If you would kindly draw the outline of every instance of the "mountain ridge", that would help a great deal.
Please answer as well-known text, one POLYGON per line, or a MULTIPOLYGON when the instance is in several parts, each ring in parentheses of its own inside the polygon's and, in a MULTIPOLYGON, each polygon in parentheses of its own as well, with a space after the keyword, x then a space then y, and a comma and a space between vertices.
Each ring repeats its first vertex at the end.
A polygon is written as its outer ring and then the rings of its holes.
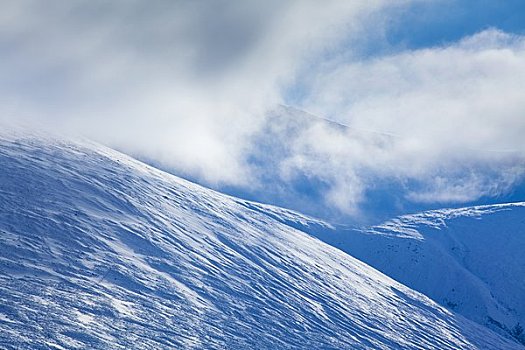
POLYGON ((423 293, 442 305, 503 334, 509 334, 525 343, 525 337, 520 330, 525 321, 525 303, 521 298, 525 293, 525 282, 521 276, 525 276, 525 259, 522 254, 525 249, 525 202, 508 203, 474 206, 456 209, 433 210, 420 213, 400 216, 377 226, 357 228, 340 225, 332 229, 309 230, 311 234, 330 244, 367 263, 400 282, 423 293))

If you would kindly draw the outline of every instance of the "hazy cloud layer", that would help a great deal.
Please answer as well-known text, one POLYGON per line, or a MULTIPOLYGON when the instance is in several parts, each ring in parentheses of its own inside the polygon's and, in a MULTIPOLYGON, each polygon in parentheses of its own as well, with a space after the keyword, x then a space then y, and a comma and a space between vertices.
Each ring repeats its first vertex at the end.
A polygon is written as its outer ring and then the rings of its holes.
MULTIPOLYGON (((525 153, 525 98, 525 38, 511 35, 495 30, 487 30, 448 46, 429 48, 358 61, 336 61, 328 63, 311 77, 309 95, 304 98, 304 105, 307 110, 326 116, 364 132, 391 135, 389 144, 374 144, 368 140, 361 140, 358 145, 346 145, 343 150, 365 148, 357 152, 347 152, 335 163, 347 165, 350 170, 363 168, 374 173, 418 181, 418 189, 411 189, 407 196, 414 201, 465 202, 475 200, 482 196, 493 196, 506 191, 523 177, 525 153)), ((316 144, 319 153, 334 154, 332 142, 316 144)), ((315 140, 317 136, 311 135, 305 139, 315 140)), ((349 203, 357 197, 350 196, 349 203)), ((339 174, 348 173, 342 169, 339 174)), ((338 190, 342 197, 345 192, 338 190)))
POLYGON ((525 122, 525 40, 493 29, 445 46, 369 57, 362 55, 371 39, 376 47, 392 16, 400 16, 399 9, 415 1, 313 1, 62 1, 16 0, 3 2, 0 14, 0 111, 4 119, 31 118, 50 127, 79 131, 108 144, 149 159, 210 185, 265 189, 273 178, 280 188, 302 176, 322 183, 322 204, 355 216, 375 181, 397 181, 401 197, 420 202, 463 202, 508 191, 523 175, 525 122), (267 167, 252 162, 260 156, 259 141, 274 119, 268 117, 278 104, 287 103, 289 98, 308 111, 352 127, 334 128, 325 123, 306 121, 291 136, 286 126, 271 134, 272 142, 287 150, 270 159, 267 167))
POLYGON ((358 26, 357 18, 379 8, 384 1, 349 2, 327 1, 320 7, 316 1, 59 1, 18 0, 2 2, 0 49, 2 57, 0 90, 5 100, 13 101, 18 107, 17 114, 35 116, 47 123, 70 126, 96 136, 103 141, 156 158, 213 182, 238 182, 249 177, 245 172, 242 153, 246 146, 246 137, 257 128, 266 109, 282 102, 281 92, 300 66, 341 39, 351 36, 358 26))

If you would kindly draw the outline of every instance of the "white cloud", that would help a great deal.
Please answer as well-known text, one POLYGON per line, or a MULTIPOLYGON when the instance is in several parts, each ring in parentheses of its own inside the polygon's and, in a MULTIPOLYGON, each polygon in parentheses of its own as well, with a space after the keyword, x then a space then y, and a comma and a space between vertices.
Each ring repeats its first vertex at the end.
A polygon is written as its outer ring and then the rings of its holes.
POLYGON ((377 57, 361 57, 354 53, 356 41, 361 45, 371 37, 379 39, 394 6, 402 6, 414 1, 326 1, 321 4, 317 1, 103 1, 15 0, 3 2, 0 17, 0 90, 3 116, 33 116, 42 124, 81 131, 108 144, 155 161, 214 186, 229 185, 264 188, 268 179, 276 180, 282 194, 299 175, 321 181, 325 204, 355 216, 376 179, 397 180, 408 198, 414 201, 465 201, 506 191, 523 176, 525 122, 525 48, 524 39, 491 29, 453 44, 377 57), (284 101, 292 88, 305 92, 301 107, 353 127, 349 130, 307 121, 290 137, 288 128, 272 133, 273 143, 279 143, 288 151, 272 156, 274 170, 250 164, 248 159, 259 152, 255 138, 275 120, 267 119, 268 111, 284 101))
MULTIPOLYGON (((310 90, 303 102, 307 110, 343 123, 372 136, 376 133, 389 135, 387 144, 375 143, 372 137, 358 140, 356 145, 337 142, 346 150, 354 148, 355 152, 345 151, 335 163, 348 169, 339 171, 342 178, 356 178, 356 169, 388 177, 417 181, 418 189, 409 191, 408 199, 426 202, 464 202, 474 200, 486 195, 497 195, 509 190, 512 185, 523 178, 525 157, 525 98, 525 38, 492 30, 488 30, 451 45, 403 52, 392 55, 356 61, 331 62, 310 78, 310 90)), ((313 138, 307 136, 302 142, 315 142, 319 154, 336 155, 333 136, 313 138)), ((357 170, 359 180, 353 186, 368 188, 357 170)), ((348 204, 355 202, 355 188, 347 199, 348 204)))
POLYGON ((18 0, 3 2, 0 20, 0 51, 4 59, 0 71, 0 93, 18 101, 20 114, 35 116, 47 123, 79 129, 105 142, 162 162, 211 183, 241 183, 250 176, 247 172, 243 152, 249 145, 249 136, 263 121, 264 112, 282 101, 282 89, 300 67, 322 51, 334 46, 342 38, 350 38, 359 26, 359 17, 381 8, 387 2, 383 0, 350 2, 326 1, 321 5, 316 1, 78 1, 59 1, 18 0))

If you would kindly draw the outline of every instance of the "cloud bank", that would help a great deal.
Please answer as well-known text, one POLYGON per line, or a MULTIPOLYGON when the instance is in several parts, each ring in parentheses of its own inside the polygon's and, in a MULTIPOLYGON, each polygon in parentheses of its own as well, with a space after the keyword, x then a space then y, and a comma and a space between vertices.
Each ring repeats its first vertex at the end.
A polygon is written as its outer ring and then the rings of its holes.
MULTIPOLYGON (((524 177, 525 94, 525 38, 490 29, 451 44, 416 50, 385 49, 380 55, 366 55, 368 45, 377 46, 393 17, 415 1, 318 1, 57 1, 20 0, 3 2, 0 17, 0 93, 4 120, 26 117, 51 128, 81 132, 100 141, 146 159, 215 188, 232 187, 281 195, 301 179, 318 185, 320 205, 348 215, 358 215, 369 192, 383 182, 394 182, 400 197, 413 202, 465 202, 506 192, 524 177), (298 107, 349 127, 346 128, 301 117, 276 105, 293 103, 298 107), (270 157, 262 157, 262 143, 277 151, 270 157), (288 115, 273 119, 276 112, 288 115)), ((294 203, 293 197, 279 204, 294 203)))
POLYGON ((262 121, 264 112, 282 101, 282 90, 299 66, 352 32, 358 17, 380 8, 384 1, 345 3, 338 1, 326 1, 321 7, 314 1, 110 1, 39 1, 8 1, 3 4, 0 40, 3 62, 0 72, 2 80, 1 92, 22 107, 20 114, 35 116, 46 122, 82 130, 104 141, 175 165, 210 182, 237 182, 249 176, 245 173, 242 152, 246 147, 247 137, 262 121))
MULTIPOLYGON (((348 167, 348 171, 341 169, 338 173, 352 173, 356 168, 388 177, 397 177, 417 183, 406 194, 410 200, 425 202, 469 202, 484 196, 494 196, 509 190, 516 183, 522 180, 524 172, 525 143, 522 138, 525 133, 525 84, 525 38, 490 29, 449 45, 422 49, 356 61, 337 61, 326 63, 316 74, 309 77, 310 92, 303 100, 304 109, 323 115, 363 132, 390 135, 388 144, 373 144, 373 138, 366 139, 340 148, 345 153, 334 163, 348 167)), ((321 137, 332 141, 316 145, 319 154, 334 154, 333 140, 325 135, 309 135, 306 139, 315 140, 321 137)), ((360 201, 359 197, 353 196, 342 201, 352 205, 352 199, 360 201)), ((340 188, 336 188, 336 193, 344 193, 340 188)), ((357 176, 361 181, 365 176, 357 176)))

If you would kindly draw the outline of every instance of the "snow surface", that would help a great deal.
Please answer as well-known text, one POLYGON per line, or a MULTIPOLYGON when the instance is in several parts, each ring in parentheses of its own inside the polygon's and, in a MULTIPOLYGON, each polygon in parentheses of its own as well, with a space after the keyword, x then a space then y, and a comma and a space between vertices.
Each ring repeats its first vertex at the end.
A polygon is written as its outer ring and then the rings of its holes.
MULTIPOLYGON (((405 215, 374 227, 360 230, 339 228, 332 230, 317 230, 317 237, 367 263, 400 282, 430 297, 435 301, 477 322, 505 334, 515 333, 519 324, 525 326, 525 202, 454 209, 435 210, 413 215, 405 215)), ((525 334, 521 334, 520 340, 525 343, 525 334)))
POLYGON ((154 169, 119 153, 87 141, 75 142, 5 131, 0 133, 0 348, 76 349, 187 348, 212 349, 390 349, 523 349, 520 345, 439 306, 426 297, 406 287, 337 249, 323 243, 286 223, 305 224, 306 216, 225 196, 154 169))

